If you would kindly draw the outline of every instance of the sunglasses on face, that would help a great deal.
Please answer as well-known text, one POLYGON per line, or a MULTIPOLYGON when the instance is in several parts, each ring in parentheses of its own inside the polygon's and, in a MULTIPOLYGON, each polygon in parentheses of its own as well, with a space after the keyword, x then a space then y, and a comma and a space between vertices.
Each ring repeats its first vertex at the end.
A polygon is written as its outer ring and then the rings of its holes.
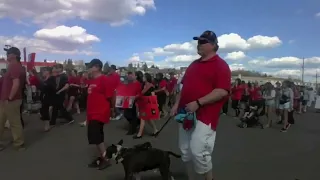
POLYGON ((209 41, 204 39, 200 40, 198 40, 198 45, 201 45, 209 43, 209 41))

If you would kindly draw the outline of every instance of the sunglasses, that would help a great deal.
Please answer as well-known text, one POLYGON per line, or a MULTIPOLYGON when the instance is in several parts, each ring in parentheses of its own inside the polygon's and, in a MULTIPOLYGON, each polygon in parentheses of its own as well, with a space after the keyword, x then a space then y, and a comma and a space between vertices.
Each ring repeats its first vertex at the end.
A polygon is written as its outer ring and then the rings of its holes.
POLYGON ((199 40, 198 41, 198 45, 203 45, 204 44, 211 43, 207 40, 203 39, 199 40))

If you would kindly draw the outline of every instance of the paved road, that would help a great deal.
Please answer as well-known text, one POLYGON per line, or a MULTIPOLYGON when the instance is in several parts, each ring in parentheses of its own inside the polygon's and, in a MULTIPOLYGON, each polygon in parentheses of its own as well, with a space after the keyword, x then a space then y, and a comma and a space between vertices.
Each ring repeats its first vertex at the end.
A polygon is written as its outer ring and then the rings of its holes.
MULTIPOLYGON (((237 120, 227 116, 223 116, 218 130, 216 146, 213 156, 214 162, 213 161, 216 179, 221 180, 295 180, 296 178, 300 180, 320 180, 320 114, 310 113, 296 116, 297 122, 287 133, 279 133, 280 127, 278 126, 266 130, 256 129, 241 129, 236 126, 237 120)), ((23 152, 16 152, 11 147, 0 153, 0 174, 1 180, 19 180, 23 179, 46 180, 107 180, 119 180, 123 179, 123 170, 121 164, 113 166, 103 171, 96 170, 87 168, 87 164, 94 149, 89 148, 87 145, 85 128, 81 128, 77 124, 60 126, 48 133, 43 133, 41 121, 39 121, 37 115, 25 116, 27 122, 26 135, 27 144, 29 145, 27 150, 23 152)), ((107 144, 114 143, 123 138, 126 146, 130 146, 147 140, 152 142, 155 147, 179 152, 177 148, 177 124, 171 121, 168 126, 158 138, 146 137, 141 140, 134 140, 129 136, 124 136, 125 132, 126 120, 112 122, 105 128, 107 144)), ((172 158, 172 170, 178 180, 186 180, 182 164, 179 160, 172 158)), ((160 179, 159 175, 153 172, 148 172, 142 175, 143 179, 152 180, 160 179)), ((79 121, 84 119, 84 114, 77 117, 79 121)), ((10 136, 6 131, 6 137, 10 136)), ((159 120, 159 124, 164 123, 159 120)))

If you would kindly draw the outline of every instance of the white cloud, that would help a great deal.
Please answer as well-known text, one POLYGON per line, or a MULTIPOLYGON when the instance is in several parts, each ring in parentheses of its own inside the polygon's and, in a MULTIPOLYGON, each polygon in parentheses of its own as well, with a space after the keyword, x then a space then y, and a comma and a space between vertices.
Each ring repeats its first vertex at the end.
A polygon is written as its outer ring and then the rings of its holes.
POLYGON ((84 20, 90 20, 109 23, 113 25, 117 25, 124 24, 130 22, 130 17, 136 15, 144 15, 148 9, 155 9, 155 5, 154 0, 27 0, 1 0, 0 5, 0 17, 8 17, 17 20, 32 19, 34 23, 41 24, 53 24, 70 19, 78 18, 84 20))
POLYGON ((235 64, 230 64, 229 66, 232 72, 233 71, 238 70, 242 70, 246 69, 244 65, 243 64, 239 64, 233 63, 235 64))
POLYGON ((240 60, 245 58, 246 56, 244 52, 240 51, 236 51, 234 52, 228 53, 225 57, 226 60, 240 60))
POLYGON ((34 37, 30 38, 21 36, 16 36, 10 37, 0 36, 0 45, 10 45, 15 46, 21 49, 24 47, 26 47, 30 53, 32 51, 37 52, 42 52, 56 54, 74 54, 93 55, 97 52, 92 52, 90 46, 92 44, 100 41, 98 37, 87 33, 85 29, 77 26, 71 27, 62 26, 58 26, 58 27, 50 29, 41 29, 34 33, 34 37))
MULTIPOLYGON (((280 68, 284 69, 288 68, 292 69, 297 68, 302 68, 303 60, 302 58, 294 57, 282 57, 278 58, 274 58, 266 60, 260 59, 254 59, 249 61, 248 64, 256 67, 265 68, 280 68)), ((320 57, 309 57, 311 58, 306 58, 304 59, 305 63, 305 68, 320 68, 320 57)))
MULTIPOLYGON (((228 57, 226 58, 235 59, 238 54, 238 58, 244 58, 245 56, 244 51, 249 51, 257 49, 261 49, 274 48, 282 44, 282 41, 276 36, 271 37, 259 35, 251 37, 246 40, 239 35, 235 33, 231 33, 229 34, 224 34, 218 37, 219 45, 219 53, 232 53, 226 56, 228 57)), ((159 47, 155 48, 148 52, 144 52, 139 54, 141 56, 148 56, 150 60, 160 56, 164 56, 167 62, 190 62, 196 59, 191 59, 198 56, 196 55, 197 51, 197 41, 188 41, 190 42, 179 43, 175 43, 167 45, 163 47, 159 47)))
POLYGON ((316 19, 317 18, 320 18, 320 12, 319 12, 315 14, 316 19))

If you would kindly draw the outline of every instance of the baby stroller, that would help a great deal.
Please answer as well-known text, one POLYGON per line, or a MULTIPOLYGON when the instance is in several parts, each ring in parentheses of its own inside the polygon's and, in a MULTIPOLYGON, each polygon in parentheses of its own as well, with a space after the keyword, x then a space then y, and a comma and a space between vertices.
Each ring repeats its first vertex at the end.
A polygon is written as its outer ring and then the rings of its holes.
POLYGON ((263 128, 263 124, 260 122, 259 117, 264 115, 265 113, 265 101, 263 100, 257 100, 259 101, 254 101, 250 103, 250 104, 245 110, 245 112, 243 116, 240 120, 241 120, 241 124, 240 122, 239 127, 243 128, 261 126, 259 127, 263 128))

